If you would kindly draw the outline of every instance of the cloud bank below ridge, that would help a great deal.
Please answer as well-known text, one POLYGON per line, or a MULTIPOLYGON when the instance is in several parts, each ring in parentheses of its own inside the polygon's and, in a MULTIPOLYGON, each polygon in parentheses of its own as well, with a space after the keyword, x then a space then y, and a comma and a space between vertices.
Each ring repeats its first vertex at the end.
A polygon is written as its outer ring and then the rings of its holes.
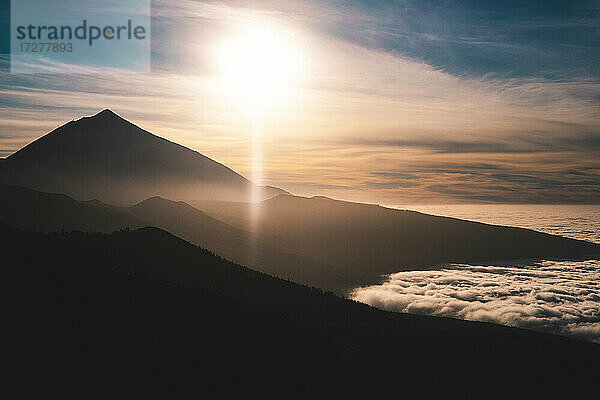
POLYGON ((355 289, 352 299, 391 311, 450 317, 469 320, 496 323, 556 334, 571 336, 594 342, 600 343, 600 260, 590 260, 582 262, 547 261, 515 266, 450 265, 440 270, 412 271, 392 274, 385 284, 355 289))

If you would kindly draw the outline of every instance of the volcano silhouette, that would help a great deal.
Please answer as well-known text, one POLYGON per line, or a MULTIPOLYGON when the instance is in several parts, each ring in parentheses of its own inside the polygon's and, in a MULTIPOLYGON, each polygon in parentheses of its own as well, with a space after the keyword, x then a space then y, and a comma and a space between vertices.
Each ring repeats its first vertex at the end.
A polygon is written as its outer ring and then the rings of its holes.
POLYGON ((213 199, 235 201, 249 200, 253 191, 259 191, 259 198, 268 198, 285 192, 281 189, 257 186, 231 169, 195 151, 155 135, 127 121, 110 110, 106 109, 95 115, 66 123, 6 158, 0 165, 0 178, 3 183, 24 186, 39 190, 67 194, 79 200, 97 199, 113 203, 132 204, 153 196, 161 196, 173 199, 213 199))

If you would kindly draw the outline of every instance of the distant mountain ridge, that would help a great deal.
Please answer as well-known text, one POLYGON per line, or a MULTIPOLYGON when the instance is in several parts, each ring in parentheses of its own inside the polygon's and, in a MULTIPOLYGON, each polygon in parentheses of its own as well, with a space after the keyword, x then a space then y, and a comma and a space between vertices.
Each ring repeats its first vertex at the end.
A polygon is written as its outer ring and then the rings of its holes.
POLYGON ((67 232, 76 231, 109 233, 126 228, 132 229, 148 226, 158 227, 232 261, 275 276, 331 290, 342 288, 350 290, 355 282, 367 281, 366 277, 303 257, 280 244, 278 238, 248 232, 220 221, 181 201, 177 202, 157 197, 150 198, 130 207, 117 207, 95 200, 79 202, 63 194, 46 193, 20 187, 0 184, 0 221, 17 228, 45 232, 67 232))
POLYGON ((307 254, 298 252, 278 235, 263 234, 236 227, 214 218, 184 202, 176 202, 158 197, 154 197, 122 210, 152 226, 156 226, 204 248, 208 249, 229 260, 269 274, 301 283, 339 292, 353 288, 355 283, 369 281, 368 274, 360 275, 350 270, 323 263, 307 254))
POLYGON ((550 257, 558 258, 596 256, 600 254, 600 245, 589 242, 552 235, 521 228, 493 225, 447 217, 428 215, 414 211, 393 209, 376 205, 341 201, 319 196, 310 198, 288 195, 281 195, 263 201, 255 208, 247 204, 212 201, 194 201, 191 205, 224 222, 244 230, 253 230, 262 234, 280 236, 281 242, 295 249, 296 254, 305 254, 307 258, 351 271, 356 274, 374 276, 456 262, 488 262, 550 257), (253 223, 252 212, 256 212, 262 217, 253 223))
POLYGON ((306 198, 283 195, 264 201, 257 206, 262 218, 253 225, 250 220, 251 206, 243 203, 205 202, 194 207, 186 203, 153 197, 130 207, 117 207, 97 201, 78 202, 65 195, 43 193, 14 186, 0 185, 0 221, 18 228, 50 232, 78 230, 109 233, 124 228, 155 226, 237 263, 272 275, 343 294, 357 286, 379 282, 382 275, 403 270, 414 270, 452 262, 487 262, 501 260, 549 257, 581 257, 590 254, 600 254, 600 245, 541 233, 525 229, 489 225, 357 203, 342 202, 321 197, 306 198))
POLYGON ((104 208, 99 206, 94 202, 79 202, 66 195, 40 192, 31 189, 0 184, 0 221, 17 228, 43 232, 78 231, 99 232, 109 233, 124 228, 139 228, 148 224, 131 215, 111 208, 104 208))
POLYGON ((277 188, 257 186, 229 168, 195 151, 155 135, 137 126, 106 109, 95 115, 66 123, 14 153, 0 163, 0 182, 56 193, 65 193, 79 200, 97 199, 115 204, 134 204, 154 195, 173 199, 187 199, 191 198, 242 201, 250 199, 253 191, 258 191, 266 198, 286 192, 277 188))

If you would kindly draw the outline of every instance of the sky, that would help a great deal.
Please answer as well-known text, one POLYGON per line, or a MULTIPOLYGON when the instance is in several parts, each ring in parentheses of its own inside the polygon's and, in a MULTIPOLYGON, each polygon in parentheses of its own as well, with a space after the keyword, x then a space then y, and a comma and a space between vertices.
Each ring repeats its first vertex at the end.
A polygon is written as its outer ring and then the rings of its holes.
POLYGON ((600 1, 403 1, 333 0, 233 1, 153 0, 152 5, 151 72, 134 72, 121 69, 50 65, 46 74, 16 74, 9 71, 10 12, 5 4, 0 10, 0 153, 2 158, 67 121, 108 108, 147 130, 198 151, 263 184, 274 185, 300 195, 324 195, 336 198, 392 205, 496 202, 501 203, 600 203, 600 1))

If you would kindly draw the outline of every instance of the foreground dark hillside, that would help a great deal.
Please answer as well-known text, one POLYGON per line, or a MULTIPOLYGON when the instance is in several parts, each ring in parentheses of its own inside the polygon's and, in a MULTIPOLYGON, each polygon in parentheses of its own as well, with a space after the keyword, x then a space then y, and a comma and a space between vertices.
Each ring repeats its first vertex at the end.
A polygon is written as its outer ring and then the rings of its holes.
POLYGON ((420 316, 389 313, 239 267, 156 228, 146 228, 107 235, 86 233, 48 234, 21 231, 2 224, 0 229, 3 263, 3 291, 7 296, 8 313, 3 317, 6 350, 2 357, 10 369, 6 381, 18 388, 20 393, 42 392, 47 396, 56 393, 136 395, 191 391, 194 397, 225 395, 240 391, 244 395, 312 396, 334 398, 383 395, 455 398, 476 398, 579 395, 594 387, 600 360, 600 346, 496 325, 420 316))

